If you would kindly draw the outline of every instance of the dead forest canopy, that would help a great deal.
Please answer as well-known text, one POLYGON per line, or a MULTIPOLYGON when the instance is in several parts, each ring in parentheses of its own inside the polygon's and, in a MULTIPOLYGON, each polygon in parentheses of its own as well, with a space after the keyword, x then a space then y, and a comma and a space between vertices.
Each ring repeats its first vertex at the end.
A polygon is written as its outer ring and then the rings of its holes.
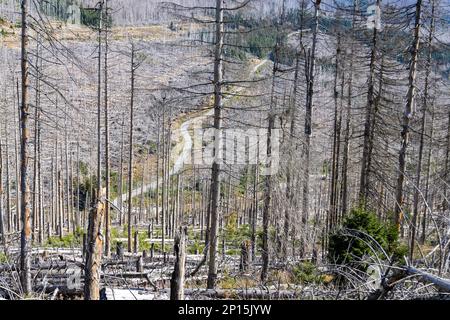
POLYGON ((0 0, 0 299, 270 299, 447 299, 450 285, 450 0, 167 0, 0 0))

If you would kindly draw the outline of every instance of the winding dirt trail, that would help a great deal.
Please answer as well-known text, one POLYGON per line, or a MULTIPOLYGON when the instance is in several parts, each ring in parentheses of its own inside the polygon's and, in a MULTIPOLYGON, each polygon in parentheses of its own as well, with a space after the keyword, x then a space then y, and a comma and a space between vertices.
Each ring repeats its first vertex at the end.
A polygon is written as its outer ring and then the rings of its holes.
MULTIPOLYGON (((208 110, 203 112, 199 115, 189 119, 182 123, 179 129, 174 131, 171 137, 172 141, 178 141, 182 137, 182 141, 172 151, 171 159, 175 159, 172 167, 169 172, 169 176, 175 175, 181 172, 185 164, 185 160, 189 158, 191 154, 193 146, 193 141, 189 130, 194 125, 200 125, 208 117, 213 115, 215 109, 211 108, 208 110), (172 154, 177 150, 182 148, 182 151, 177 155, 172 154)), ((146 192, 156 188, 156 180, 143 186, 138 186, 131 191, 132 198, 139 196, 142 192, 146 192)), ((262 60, 252 68, 250 75, 251 79, 255 77, 260 68, 269 62, 268 58, 262 60)), ((112 201, 112 205, 118 210, 119 197, 112 201)), ((120 196, 124 204, 128 199, 128 193, 125 193, 120 196)), ((238 87, 232 94, 236 94, 244 90, 244 87, 238 87)), ((224 104, 231 99, 233 96, 222 99, 224 104)))

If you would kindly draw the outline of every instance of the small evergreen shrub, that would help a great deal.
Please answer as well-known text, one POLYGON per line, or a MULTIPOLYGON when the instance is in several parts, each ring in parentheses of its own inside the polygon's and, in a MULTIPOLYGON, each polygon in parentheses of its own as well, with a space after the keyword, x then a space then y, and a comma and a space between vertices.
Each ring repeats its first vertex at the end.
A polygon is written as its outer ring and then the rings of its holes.
POLYGON ((317 269, 315 265, 313 263, 306 261, 308 262, 301 262, 294 266, 293 270, 292 271, 294 278, 295 282, 303 284, 315 284, 323 282, 323 277, 317 269))
POLYGON ((403 255, 405 248, 398 242, 398 232, 395 227, 391 223, 385 224, 380 221, 374 213, 360 209, 353 209, 351 213, 345 220, 341 228, 329 236, 328 254, 330 261, 340 264, 346 264, 364 270, 367 268, 368 264, 360 264, 364 256, 373 256, 378 255, 379 258, 386 259, 383 250, 388 255, 396 260, 400 259, 403 255))

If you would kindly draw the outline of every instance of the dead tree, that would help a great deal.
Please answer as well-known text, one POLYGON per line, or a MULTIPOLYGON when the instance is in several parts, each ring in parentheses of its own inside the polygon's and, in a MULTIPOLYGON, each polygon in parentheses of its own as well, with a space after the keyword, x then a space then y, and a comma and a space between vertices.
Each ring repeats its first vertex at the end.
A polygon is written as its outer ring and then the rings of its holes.
POLYGON ((421 186, 421 179, 423 162, 424 144, 425 132, 427 123, 426 118, 427 118, 428 106, 430 98, 430 80, 432 57, 433 50, 432 48, 432 44, 434 36, 435 20, 435 4, 432 0, 431 17, 431 21, 429 29, 427 45, 428 50, 427 55, 425 75, 425 80, 423 96, 423 103, 421 125, 420 134, 419 151, 416 175, 414 196, 413 201, 413 211, 412 224, 410 232, 410 252, 409 256, 411 260, 413 257, 415 243, 417 223, 419 212, 419 194, 421 186))
POLYGON ((128 252, 132 252, 132 209, 133 173, 133 139, 134 121, 134 97, 135 75, 136 66, 135 63, 135 51, 134 44, 132 44, 131 53, 131 88, 130 111, 130 117, 129 150, 128 177, 128 232, 128 252))
MULTIPOLYGON (((101 131, 101 98, 102 94, 101 89, 102 76, 101 73, 102 43, 101 39, 102 33, 102 19, 99 19, 98 32, 98 62, 97 68, 98 66, 97 75, 98 76, 97 83, 97 181, 96 186, 97 184, 97 195, 99 195, 101 191, 102 184, 102 180, 101 153, 101 136, 102 138, 101 131)), ((103 2, 100 2, 99 5, 100 17, 102 16, 103 6, 103 2)))
POLYGON ((187 231, 187 227, 180 227, 180 230, 177 234, 175 238, 174 250, 175 256, 175 264, 170 283, 170 300, 184 300, 184 289, 185 273, 186 251, 187 231))
POLYGON ((306 238, 307 225, 309 213, 309 202, 310 158, 310 143, 312 132, 312 114, 315 77, 316 51, 317 37, 319 30, 319 16, 321 0, 316 0, 314 4, 314 21, 313 32, 312 47, 307 57, 306 76, 307 89, 306 100, 305 130, 304 132, 305 136, 304 153, 304 180, 302 194, 302 224, 303 228, 302 233, 302 247, 301 251, 303 252, 306 238))
POLYGON ((22 22, 21 39, 21 83, 22 87, 21 106, 21 117, 20 121, 21 127, 21 141, 20 164, 20 180, 21 202, 21 209, 20 207, 22 226, 21 239, 20 272, 21 283, 23 292, 26 296, 32 292, 31 283, 30 263, 31 246, 30 195, 28 169, 28 160, 29 156, 28 152, 30 135, 28 126, 29 104, 28 94, 29 84, 28 49, 29 38, 28 33, 28 0, 22 0, 21 5, 22 22))
POLYGON ((250 247, 250 242, 247 240, 246 240, 241 243, 241 250, 240 263, 239 268, 241 272, 247 272, 249 267, 250 247))
POLYGON ((2 141, 0 138, 0 231, 2 242, 2 243, 5 247, 6 241, 6 237, 5 233, 4 220, 3 199, 4 195, 3 186, 3 154, 2 141))
MULTIPOLYGON (((367 103, 365 118, 364 132, 363 153, 360 177, 360 183, 359 200, 361 205, 365 206, 367 201, 369 179, 370 169, 368 165, 371 161, 371 150, 370 145, 372 144, 371 137, 371 130, 372 118, 376 116, 374 115, 375 99, 375 72, 378 49, 378 31, 377 26, 373 26, 372 45, 370 57, 368 86, 367 103)), ((380 6, 381 0, 377 0, 376 5, 378 7, 380 6)))
POLYGON ((210 221, 209 250, 209 265, 207 285, 207 289, 214 289, 216 284, 217 272, 217 264, 216 262, 218 238, 218 212, 220 192, 220 159, 221 139, 220 139, 222 124, 222 118, 221 114, 223 105, 222 96, 223 68, 224 28, 224 15, 223 0, 216 0, 216 7, 215 12, 216 16, 215 21, 216 32, 215 49, 214 72, 214 129, 215 135, 214 148, 215 152, 211 175, 210 221))
POLYGON ((104 193, 98 192, 98 199, 91 209, 89 215, 88 230, 87 235, 86 258, 84 272, 85 272, 84 295, 84 300, 99 300, 100 296, 100 292, 99 288, 100 282, 100 272, 103 249, 103 226, 105 207, 102 197, 104 193))
MULTIPOLYGON (((108 0, 104 0, 104 7, 105 5, 104 15, 101 16, 100 19, 105 19, 105 23, 104 40, 105 44, 104 57, 104 114, 105 136, 105 189, 106 191, 105 196, 108 201, 110 197, 110 168, 109 135, 108 94, 108 28, 109 24, 108 17, 108 0)), ((106 203, 105 210, 105 254, 108 258, 111 253, 111 227, 110 206, 106 203)), ((121 197, 122 193, 118 196, 121 197)))
MULTIPOLYGON (((269 224, 272 196, 272 186, 273 182, 272 173, 269 171, 265 178, 263 214, 263 223, 262 246, 262 257, 263 263, 261 273, 261 280, 266 281, 267 279, 269 263, 269 224)), ((280 47, 280 37, 279 33, 280 29, 278 24, 277 29, 277 39, 274 50, 274 63, 272 73, 271 98, 268 118, 267 141, 267 146, 266 155, 269 162, 266 169, 270 170, 272 165, 271 159, 272 155, 272 131, 274 130, 276 101, 275 92, 277 72, 279 67, 278 62, 278 55, 280 47)), ((285 2, 283 0, 283 11, 282 15, 284 15, 284 6, 285 2)), ((283 16, 280 20, 283 21, 283 16)))
POLYGON ((400 227, 403 219, 403 212, 404 190, 403 190, 406 171, 406 167, 407 149, 409 144, 410 128, 410 122, 413 116, 416 93, 416 87, 415 85, 420 42, 420 39, 422 0, 417 0, 415 10, 414 40, 410 51, 411 53, 411 59, 409 65, 409 82, 408 87, 407 100, 402 118, 401 145, 400 152, 399 150, 398 174, 396 190, 396 199, 394 213, 394 222, 398 230, 400 231, 400 227))

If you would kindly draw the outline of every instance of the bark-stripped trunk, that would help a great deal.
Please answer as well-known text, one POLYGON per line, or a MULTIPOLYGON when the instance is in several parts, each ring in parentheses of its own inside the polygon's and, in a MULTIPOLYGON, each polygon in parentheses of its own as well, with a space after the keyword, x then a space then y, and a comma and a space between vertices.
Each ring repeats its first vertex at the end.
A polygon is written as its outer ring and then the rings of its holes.
POLYGON ((4 247, 6 248, 6 238, 4 222, 4 210, 3 206, 4 204, 3 199, 4 195, 3 186, 3 155, 2 140, 0 137, 0 230, 1 240, 4 247))
POLYGON ((21 210, 22 206, 21 204, 20 183, 21 179, 20 174, 20 144, 19 140, 21 139, 21 123, 20 125, 21 117, 21 108, 19 86, 19 82, 17 79, 16 84, 16 88, 17 108, 13 108, 13 111, 16 116, 14 116, 14 123, 16 124, 14 127, 14 138, 15 166, 16 183, 15 186, 16 195, 15 193, 16 203, 15 217, 14 221, 15 225, 15 230, 19 231, 21 227, 20 223, 21 221, 21 210))
MULTIPOLYGON (((294 153, 297 147, 295 139, 295 124, 297 103, 298 87, 299 83, 300 63, 301 53, 300 51, 296 53, 296 58, 292 99, 289 104, 288 116, 290 121, 289 138, 287 143, 288 147, 289 158, 286 175, 286 207, 284 215, 284 238, 282 250, 282 255, 285 259, 287 256, 287 250, 289 239, 289 235, 292 217, 291 216, 292 211, 294 208, 294 195, 293 188, 294 188, 292 168, 293 165, 294 153)), ((300 25, 299 42, 302 46, 304 19, 304 8, 305 2, 303 0, 301 6, 301 13, 300 17, 301 21, 300 25)))
MULTIPOLYGON (((376 25, 373 30, 372 43, 369 68, 368 90, 367 101, 364 130, 363 152, 360 176, 360 182, 359 199, 360 205, 365 207, 367 203, 366 203, 368 194, 370 169, 368 165, 371 161, 371 147, 370 149, 371 141, 371 130, 372 118, 374 117, 375 95, 375 71, 377 55, 377 49, 378 31, 376 25)), ((376 5, 379 8, 381 0, 377 0, 376 5)))
POLYGON ((100 275, 103 246, 103 233, 102 235, 105 203, 101 199, 103 195, 98 193, 99 198, 89 212, 89 218, 87 238, 86 256, 85 269, 84 300, 100 300, 100 275))
MULTIPOLYGON (((341 43, 341 36, 339 32, 338 35, 336 52, 334 84, 334 117, 333 140, 332 157, 331 180, 330 187, 329 214, 327 215, 326 230, 326 235, 333 227, 333 222, 337 214, 337 193, 339 162, 340 140, 340 133, 341 129, 340 118, 341 110, 339 110, 339 98, 338 83, 341 73, 340 67, 341 43)), ((341 100, 342 102, 342 95, 341 100)))
MULTIPOLYGON (((102 75, 101 75, 102 43, 101 39, 102 35, 102 19, 99 19, 98 34, 98 59, 97 64, 98 71, 97 69, 98 74, 97 85, 97 181, 96 185, 97 189, 97 200, 99 200, 102 186, 102 179, 101 156, 101 137, 102 139, 101 130, 101 98, 102 94, 101 89, 102 75)), ((99 16, 102 17, 103 6, 103 2, 100 2, 100 9, 99 7, 100 12, 99 16)))
POLYGON ((123 177, 124 155, 124 119, 125 117, 122 118, 121 129, 121 136, 120 157, 119 171, 118 184, 118 191, 119 197, 118 197, 119 219, 119 226, 122 226, 123 222, 125 218, 123 214, 123 197, 122 197, 124 189, 123 186, 123 177))
POLYGON ((6 169, 5 167, 6 173, 6 205, 7 225, 7 229, 9 233, 12 232, 13 228, 13 219, 11 207, 11 194, 10 181, 9 152, 9 141, 7 131, 7 124, 6 126, 7 121, 5 121, 5 161, 6 169))
MULTIPOLYGON (((108 111, 109 113, 108 94, 108 28, 109 24, 108 17, 108 1, 106 0, 104 2, 104 15, 100 17, 105 20, 105 28, 104 35, 105 39, 104 62, 104 110, 105 140, 105 196, 107 200, 105 204, 105 256, 109 257, 111 253, 111 226, 110 207, 108 203, 110 196, 110 165, 109 142, 109 118, 108 111)), ((120 193, 120 198, 122 195, 120 193)))
POLYGON ((162 176, 162 183, 161 204, 162 208, 161 213, 161 248, 162 252, 165 252, 165 240, 166 228, 165 230, 166 224, 166 204, 165 200, 166 194, 166 142, 167 138, 165 126, 166 124, 166 112, 165 108, 166 106, 165 101, 165 97, 163 97, 163 101, 162 107, 163 111, 162 128, 162 166, 161 170, 162 176))
POLYGON ((36 61, 36 73, 37 73, 35 85, 36 85, 35 92, 35 102, 34 125, 34 145, 33 168, 33 183, 32 206, 32 237, 33 243, 36 239, 36 230, 38 227, 38 222, 39 218, 38 211, 39 210, 38 203, 38 196, 37 192, 38 188, 38 142, 38 126, 40 114, 39 107, 40 109, 40 70, 39 66, 40 60, 39 58, 40 50, 39 36, 37 36, 36 61))
POLYGON ((79 134, 77 137, 76 161, 76 165, 77 165, 76 169, 77 191, 76 189, 77 194, 76 211, 76 215, 75 219, 76 223, 76 227, 79 228, 81 227, 81 220, 80 213, 81 215, 80 208, 80 182, 81 184, 80 175, 80 147, 79 134))
POLYGON ((409 68, 409 84, 406 104, 402 119, 401 146, 399 153, 398 172, 396 191, 396 199, 394 213, 394 223, 399 231, 403 218, 404 186, 404 180, 406 172, 407 150, 409 144, 410 126, 410 122, 413 116, 416 93, 416 88, 415 84, 420 41, 420 24, 422 5, 422 0, 417 0, 415 12, 415 17, 414 38, 411 50, 411 58, 409 68))
POLYGON ((217 265, 216 261, 217 251, 219 208, 220 184, 220 152, 222 139, 220 140, 222 123, 222 93, 223 71, 223 51, 224 41, 223 37, 224 31, 223 15, 224 17, 223 6, 223 0, 216 0, 216 17, 215 24, 216 30, 215 49, 214 72, 214 129, 215 135, 214 145, 215 159, 212 165, 211 179, 210 218, 211 223, 209 240, 209 266, 207 284, 207 289, 214 289, 216 285, 217 271, 217 265))
POLYGON ((305 125, 304 164, 304 180, 302 194, 302 224, 301 247, 301 255, 303 255, 307 236, 306 234, 309 215, 309 196, 310 162, 310 143, 312 131, 312 114, 314 89, 316 54, 317 37, 319 30, 319 15, 321 0, 316 0, 314 4, 314 23, 313 30, 312 47, 307 58, 306 73, 307 90, 306 105, 305 125))
POLYGON ((32 290, 31 285, 30 261, 31 247, 30 195, 29 184, 28 160, 29 136, 28 119, 29 111, 28 90, 29 86, 28 51, 28 45, 29 41, 28 32, 28 0, 22 0, 21 6, 22 16, 21 51, 21 77, 22 90, 21 111, 21 140, 20 167, 21 217, 22 224, 21 241, 20 268, 20 276, 23 293, 26 295, 30 294, 32 290))
POLYGON ((131 89, 130 112, 130 122, 129 145, 129 152, 128 175, 128 217, 127 221, 128 225, 128 252, 132 252, 132 208, 133 172, 133 141, 134 119, 134 97, 135 75, 135 53, 134 44, 132 44, 131 55, 131 89))
MULTIPOLYGON (((100 272, 103 249, 103 226, 105 209, 104 196, 104 190, 102 190, 101 167, 101 56, 101 42, 102 20, 100 18, 98 29, 98 64, 97 119, 97 176, 96 193, 93 197, 93 206, 90 211, 88 224, 85 269, 84 300, 99 300, 100 296, 99 292, 100 276, 100 272)), ((100 16, 102 16, 103 7, 103 3, 100 3, 100 16)))
POLYGON ((435 19, 435 5, 433 0, 432 2, 431 21, 427 45, 428 51, 425 74, 425 84, 423 96, 423 103, 421 124, 420 139, 418 161, 417 166, 413 204, 413 215, 411 223, 410 236, 410 249, 409 256, 411 261, 413 257, 416 234, 417 221, 419 213, 419 202, 421 183, 422 166, 424 146, 424 141, 426 126, 426 121, 428 110, 430 84, 430 80, 432 57, 432 44, 434 35, 435 19))
POLYGON ((160 116, 158 113, 158 118, 157 139, 157 143, 156 162, 157 160, 156 169, 156 188, 155 192, 156 204, 156 217, 155 215, 156 220, 155 220, 157 225, 159 222, 159 213, 160 209, 159 196, 159 188, 160 182, 159 178, 160 168, 160 153, 161 149, 160 145, 161 141, 160 126, 160 116))
POLYGON ((187 227, 181 227, 175 238, 174 250, 175 254, 175 261, 174 272, 173 270, 170 286, 170 300, 184 300, 184 293, 185 271, 186 251, 187 231, 187 227))
POLYGON ((341 217, 347 214, 348 208, 348 204, 349 184, 348 177, 349 155, 350 142, 351 130, 351 112, 353 101, 352 102, 353 88, 353 75, 354 53, 354 43, 355 29, 356 19, 357 1, 354 1, 353 7, 352 30, 350 41, 351 41, 350 49, 349 66, 349 73, 347 93, 347 102, 346 123, 344 141, 343 155, 342 164, 342 173, 341 196, 341 217))
POLYGON ((274 51, 274 61, 272 73, 272 80, 270 102, 268 118, 267 140, 266 151, 267 161, 268 161, 266 170, 264 194, 263 219, 262 248, 262 260, 261 281, 266 282, 268 275, 269 261, 270 257, 269 252, 269 226, 271 215, 273 179, 272 166, 272 133, 274 129, 275 119, 275 114, 277 105, 276 90, 276 86, 277 74, 279 66, 279 51, 282 45, 281 33, 280 32, 284 22, 285 8, 285 1, 283 1, 281 18, 280 22, 277 26, 277 36, 274 51))

